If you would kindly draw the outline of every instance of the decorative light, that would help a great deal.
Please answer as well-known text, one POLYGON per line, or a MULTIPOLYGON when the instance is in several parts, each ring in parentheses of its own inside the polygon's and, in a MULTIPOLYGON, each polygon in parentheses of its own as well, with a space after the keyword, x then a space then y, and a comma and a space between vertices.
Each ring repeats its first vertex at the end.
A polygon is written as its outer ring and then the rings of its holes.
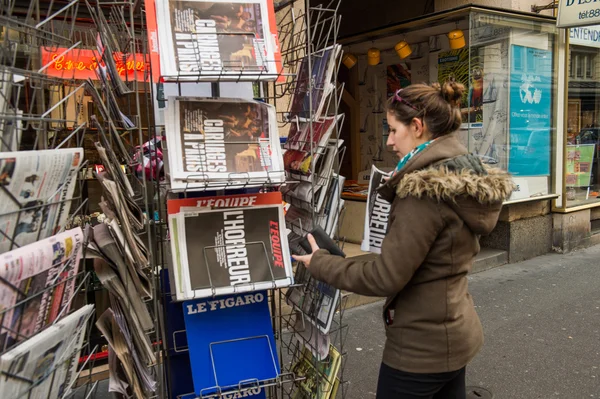
POLYGON ((400 59, 404 59, 412 54, 412 49, 408 43, 406 41, 402 40, 396 44, 394 48, 398 55, 400 59))
POLYGON ((380 50, 376 48, 370 48, 367 53, 368 65, 373 66, 375 66, 379 64, 381 59, 380 50))
POLYGON ((343 64, 349 69, 353 68, 356 65, 357 61, 357 57, 354 55, 350 53, 346 53, 343 57, 342 60, 343 64))
POLYGON ((447 36, 448 36, 450 48, 453 50, 464 48, 466 45, 465 36, 464 38, 464 33, 461 29, 457 29, 450 31, 447 36))

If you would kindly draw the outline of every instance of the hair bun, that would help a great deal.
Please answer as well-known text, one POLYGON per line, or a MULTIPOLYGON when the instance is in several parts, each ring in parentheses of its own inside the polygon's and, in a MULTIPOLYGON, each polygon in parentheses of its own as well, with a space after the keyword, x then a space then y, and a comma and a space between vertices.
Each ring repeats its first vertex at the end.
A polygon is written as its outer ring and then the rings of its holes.
POLYGON ((451 106, 456 107, 460 107, 462 98, 466 89, 464 85, 454 80, 449 80, 443 83, 440 87, 439 83, 436 83, 432 86, 440 90, 440 92, 445 101, 447 101, 451 106))

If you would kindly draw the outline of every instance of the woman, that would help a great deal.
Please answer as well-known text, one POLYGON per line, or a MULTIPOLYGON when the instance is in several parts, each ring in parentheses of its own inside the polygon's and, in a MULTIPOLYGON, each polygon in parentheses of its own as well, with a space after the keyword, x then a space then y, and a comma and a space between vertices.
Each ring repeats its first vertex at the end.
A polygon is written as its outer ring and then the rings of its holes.
POLYGON ((442 85, 413 85, 397 91, 387 102, 387 117, 389 125, 388 143, 401 158, 397 168, 388 181, 379 188, 379 193, 392 204, 387 231, 380 254, 373 262, 339 258, 319 249, 313 238, 309 236, 314 253, 304 256, 295 256, 296 260, 303 262, 314 277, 338 288, 364 295, 387 297, 383 311, 387 339, 380 371, 377 392, 377 399, 441 398, 448 399, 465 398, 465 368, 481 348, 483 341, 482 328, 467 287, 467 275, 480 248, 478 240, 480 235, 489 234, 496 225, 502 203, 512 194, 513 186, 509 174, 497 169, 488 169, 462 146, 454 133, 461 125, 460 101, 466 88, 455 81, 442 85))

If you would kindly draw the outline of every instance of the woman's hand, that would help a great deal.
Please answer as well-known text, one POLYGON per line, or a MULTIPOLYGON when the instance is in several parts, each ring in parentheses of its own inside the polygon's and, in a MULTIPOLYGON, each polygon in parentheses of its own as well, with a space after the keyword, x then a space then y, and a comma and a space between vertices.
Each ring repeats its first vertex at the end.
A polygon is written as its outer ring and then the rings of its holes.
POLYGON ((315 240, 312 234, 308 234, 307 238, 311 246, 312 252, 311 254, 305 255, 295 255, 291 256, 297 261, 301 262, 308 268, 310 265, 311 260, 313 255, 316 251, 320 249, 315 240))

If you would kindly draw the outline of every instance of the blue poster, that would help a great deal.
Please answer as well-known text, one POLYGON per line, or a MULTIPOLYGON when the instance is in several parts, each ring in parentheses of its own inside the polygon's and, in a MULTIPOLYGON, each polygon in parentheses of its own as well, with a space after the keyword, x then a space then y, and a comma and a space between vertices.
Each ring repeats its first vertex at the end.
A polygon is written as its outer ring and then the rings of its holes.
POLYGON ((265 398, 265 391, 256 384, 275 379, 279 376, 280 370, 268 300, 267 291, 259 291, 249 293, 183 302, 183 314, 185 322, 194 389, 197 396, 210 394, 216 391, 215 387, 219 386, 224 393, 224 398, 237 397, 265 398), (240 396, 233 392, 225 394, 227 390, 237 390, 240 386, 248 389, 240 396))
POLYGON ((511 174, 519 176, 541 176, 550 174, 551 156, 552 88, 552 51, 513 45, 511 47, 512 52, 510 98, 510 155, 508 165, 508 170, 511 174))

